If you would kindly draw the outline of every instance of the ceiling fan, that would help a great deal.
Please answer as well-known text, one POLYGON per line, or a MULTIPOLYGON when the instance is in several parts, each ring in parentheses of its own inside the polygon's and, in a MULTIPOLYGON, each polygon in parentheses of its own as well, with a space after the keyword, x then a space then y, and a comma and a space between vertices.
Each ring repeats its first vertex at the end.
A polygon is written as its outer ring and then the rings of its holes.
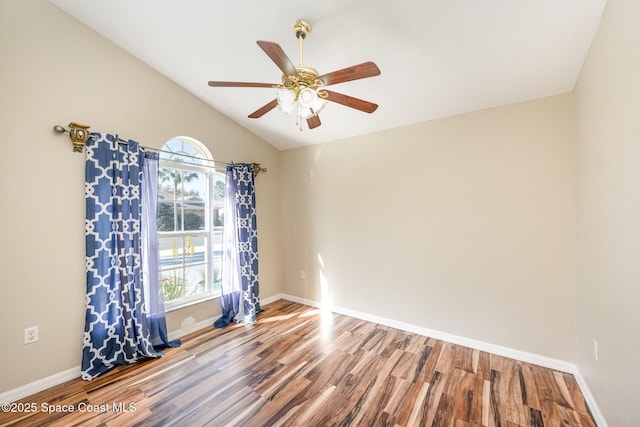
POLYGON ((257 43, 282 72, 282 84, 216 81, 209 81, 208 85, 212 87, 242 87, 273 88, 280 89, 274 99, 249 115, 248 118, 259 118, 277 106, 284 112, 288 114, 295 113, 298 127, 302 130, 302 120, 306 119, 309 129, 317 128, 321 123, 318 115, 328 100, 337 103, 368 113, 372 113, 378 108, 377 104, 350 96, 325 89, 326 86, 380 75, 380 70, 374 62, 367 62, 321 75, 314 68, 304 65, 303 56, 303 41, 310 32, 310 27, 308 23, 302 20, 297 20, 293 28, 294 32, 298 40, 300 61, 298 65, 293 64, 278 44, 267 41, 257 41, 257 43))

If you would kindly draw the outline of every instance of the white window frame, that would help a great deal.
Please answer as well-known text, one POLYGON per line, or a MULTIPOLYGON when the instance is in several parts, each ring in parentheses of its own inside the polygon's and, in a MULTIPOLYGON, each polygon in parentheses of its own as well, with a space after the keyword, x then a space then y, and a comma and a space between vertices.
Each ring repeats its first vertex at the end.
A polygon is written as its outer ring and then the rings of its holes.
MULTIPOLYGON (((218 297, 221 293, 220 287, 215 287, 214 278, 216 269, 220 275, 221 263, 221 248, 214 248, 217 234, 221 243, 222 226, 214 226, 213 209, 224 206, 224 197, 218 201, 214 200, 215 181, 219 179, 224 182, 225 174, 215 170, 213 159, 208 149, 199 141, 190 137, 180 136, 171 139, 164 144, 160 156, 159 170, 166 169, 200 173, 205 177, 205 195, 203 193, 205 218, 205 230, 158 231, 158 237, 160 242, 167 239, 185 240, 188 236, 194 237, 198 236, 204 238, 204 243, 205 262, 197 265, 205 265, 205 291, 194 295, 179 298, 165 302, 165 311, 171 311, 218 297), (193 151, 177 150, 170 148, 178 144, 189 146, 193 151)), ((183 226, 184 224, 184 215, 181 215, 183 226)), ((163 270, 161 265, 160 278, 163 270)))

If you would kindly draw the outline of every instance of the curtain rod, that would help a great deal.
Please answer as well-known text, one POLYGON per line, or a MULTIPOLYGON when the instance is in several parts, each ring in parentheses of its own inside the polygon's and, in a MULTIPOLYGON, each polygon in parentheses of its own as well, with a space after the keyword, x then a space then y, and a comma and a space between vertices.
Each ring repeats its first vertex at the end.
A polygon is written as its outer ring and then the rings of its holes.
MULTIPOLYGON (((88 139, 93 137, 88 130, 90 126, 78 124, 79 123, 70 122, 68 130, 60 125, 53 126, 53 131, 59 134, 68 133, 73 145, 73 152, 82 152, 85 144, 88 139)), ((192 158, 213 163, 217 163, 227 165, 233 165, 236 163, 213 160, 184 154, 178 154, 182 157, 192 158)), ((267 168, 261 166, 261 164, 253 162, 254 175, 257 175, 261 172, 267 172, 267 168)), ((169 151, 140 145, 140 147, 144 149, 161 153, 176 154, 169 151)), ((118 143, 127 143, 127 141, 118 137, 118 143)))

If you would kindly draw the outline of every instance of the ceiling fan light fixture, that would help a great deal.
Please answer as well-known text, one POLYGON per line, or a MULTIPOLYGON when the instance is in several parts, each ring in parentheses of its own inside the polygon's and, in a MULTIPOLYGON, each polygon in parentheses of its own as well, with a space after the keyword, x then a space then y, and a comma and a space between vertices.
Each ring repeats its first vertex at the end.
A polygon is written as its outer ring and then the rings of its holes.
POLYGON ((302 106, 303 107, 307 107, 307 108, 312 106, 318 98, 317 94, 316 93, 313 89, 309 88, 305 88, 300 91, 299 98, 299 100, 302 106))
POLYGON ((278 91, 276 96, 279 109, 286 114, 290 114, 294 110, 296 103, 296 99, 295 92, 290 90, 286 89, 278 91))
POLYGON ((279 109, 286 114, 296 113, 301 118, 308 118, 313 115, 317 115, 326 105, 326 101, 320 97, 315 89, 309 88, 304 88, 298 93, 297 98, 295 91, 286 89, 278 92, 276 96, 279 109))
POLYGON ((326 104, 326 101, 318 96, 318 94, 315 89, 305 88, 300 91, 299 98, 298 96, 300 105, 304 111, 308 111, 311 109, 317 114, 323 109, 326 104))

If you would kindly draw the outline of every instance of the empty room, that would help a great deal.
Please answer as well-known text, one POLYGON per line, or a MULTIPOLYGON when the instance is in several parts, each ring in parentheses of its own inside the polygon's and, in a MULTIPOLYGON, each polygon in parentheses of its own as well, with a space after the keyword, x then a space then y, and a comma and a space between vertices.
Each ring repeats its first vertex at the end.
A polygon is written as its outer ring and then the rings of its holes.
POLYGON ((637 0, 431 0, 308 2, 285 0, 243 2, 87 0, 1 0, 0 5, 2 276, 0 307, 0 426, 78 425, 281 426, 640 426, 640 386, 635 374, 640 346, 640 4, 637 0))

